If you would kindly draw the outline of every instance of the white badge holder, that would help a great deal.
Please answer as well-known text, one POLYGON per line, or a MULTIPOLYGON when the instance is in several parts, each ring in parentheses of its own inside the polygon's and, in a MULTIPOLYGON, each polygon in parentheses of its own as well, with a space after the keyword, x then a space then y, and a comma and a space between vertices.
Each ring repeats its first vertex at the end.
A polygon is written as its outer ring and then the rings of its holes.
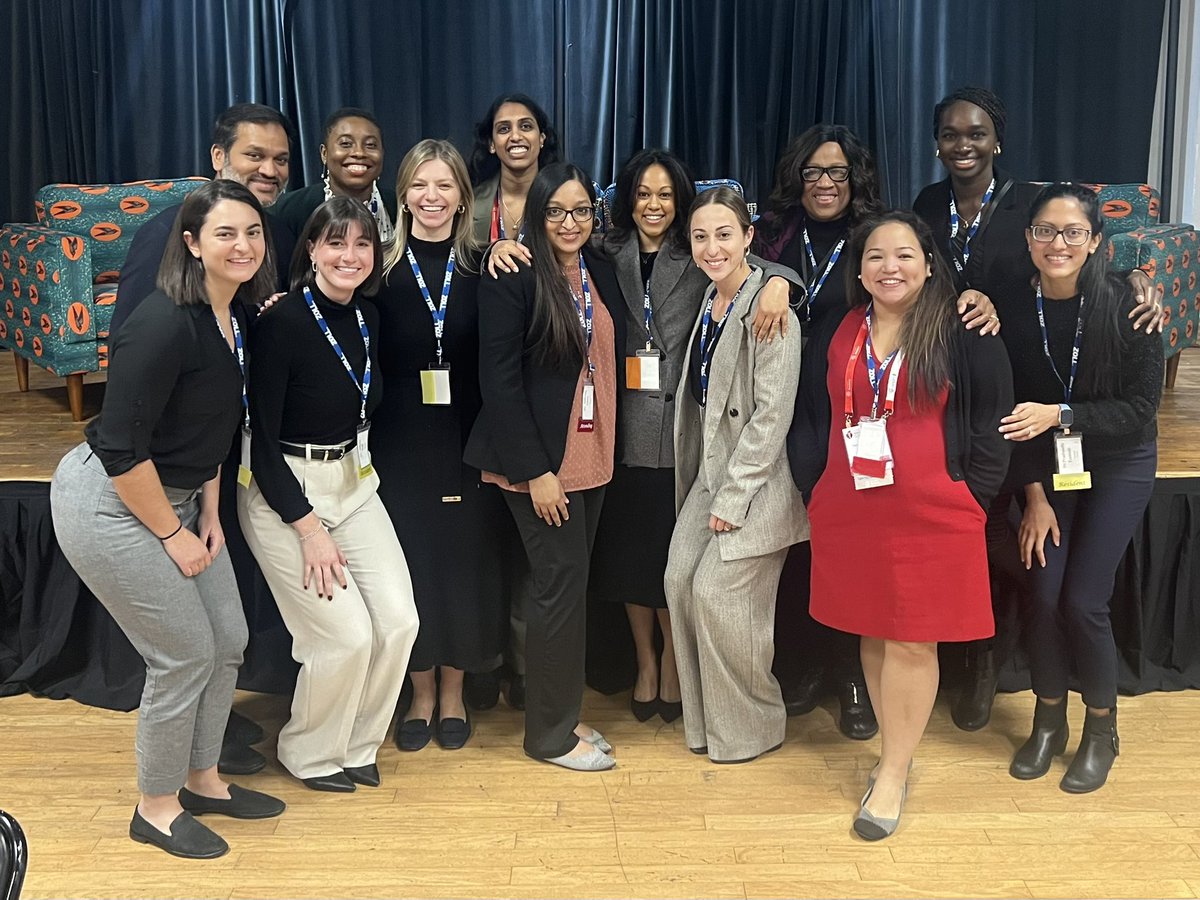
POLYGON ((593 381, 587 380, 583 383, 581 402, 581 413, 578 424, 578 432, 593 432, 595 428, 594 408, 595 404, 595 387, 593 381))
POLYGON ((856 490, 870 489, 894 484, 894 465, 886 430, 886 420, 862 418, 856 426, 842 428, 850 468, 856 490))
POLYGON ((373 472, 369 443, 369 435, 370 423, 366 422, 358 426, 356 444, 354 450, 359 479, 367 479, 373 472))
POLYGON ((252 479, 251 462, 251 431, 248 425, 242 425, 242 438, 240 452, 240 460, 238 469, 237 482, 242 488, 249 488, 252 479))
POLYGON ((1056 464, 1056 472, 1053 477, 1054 491, 1085 490, 1091 488, 1091 473, 1084 468, 1082 444, 1082 434, 1071 433, 1069 429, 1057 429, 1053 436, 1056 464))
POLYGON ((451 405, 450 370, 449 365, 431 365, 429 368, 420 372, 422 399, 424 405, 451 405))
POLYGON ((642 391, 657 391, 661 390, 660 377, 660 365, 661 355, 658 350, 648 348, 644 350, 637 350, 635 357, 626 357, 626 385, 628 389, 642 391))

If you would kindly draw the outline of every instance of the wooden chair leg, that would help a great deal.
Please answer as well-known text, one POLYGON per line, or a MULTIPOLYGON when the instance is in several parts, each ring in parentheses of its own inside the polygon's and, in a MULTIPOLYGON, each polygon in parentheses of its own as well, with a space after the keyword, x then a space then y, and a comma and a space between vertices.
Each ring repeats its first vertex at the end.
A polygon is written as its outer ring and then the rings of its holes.
POLYGON ((1165 383, 1167 389, 1173 389, 1175 386, 1176 379, 1183 351, 1179 351, 1166 361, 1165 374, 1165 383))
POLYGON ((73 420, 78 422, 83 420, 83 373, 77 373, 66 376, 69 405, 73 420))
POLYGON ((17 380, 19 392, 27 392, 29 389, 29 360, 15 351, 12 351, 14 360, 16 365, 17 380))

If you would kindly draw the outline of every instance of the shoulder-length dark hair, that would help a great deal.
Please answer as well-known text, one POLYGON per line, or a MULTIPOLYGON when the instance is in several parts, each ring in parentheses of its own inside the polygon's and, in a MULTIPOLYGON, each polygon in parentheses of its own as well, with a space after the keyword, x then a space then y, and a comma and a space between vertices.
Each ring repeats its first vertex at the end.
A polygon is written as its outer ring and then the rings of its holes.
POLYGON ((244 203, 256 212, 261 222, 264 245, 263 259, 255 275, 236 290, 235 297, 246 304, 256 304, 264 300, 275 290, 276 276, 273 244, 261 203, 253 193, 243 185, 230 179, 216 179, 191 192, 183 202, 169 237, 156 278, 156 286, 180 306, 209 304, 202 261, 191 254, 184 237, 185 232, 199 240, 201 230, 213 208, 221 201, 228 200, 244 203))
POLYGON ((622 242, 636 231, 633 215, 639 183, 646 170, 655 165, 661 165, 667 173, 672 185, 675 213, 675 217, 665 237, 679 250, 686 251, 688 247, 687 224, 687 214, 696 195, 694 181, 685 163, 668 149, 647 148, 634 153, 622 167, 616 178, 612 213, 613 217, 613 238, 622 242))
POLYGON ((380 283, 384 262, 382 246, 377 226, 368 208, 359 200, 345 196, 336 196, 317 207, 310 216, 297 241, 291 262, 289 284, 291 291, 315 284, 315 274, 308 245, 323 240, 345 238, 351 224, 358 224, 362 233, 371 239, 373 246, 373 264, 371 272, 356 292, 364 296, 374 296, 380 283))
POLYGON ((476 186, 496 175, 500 168, 499 160, 490 150, 494 119, 500 107, 506 103, 522 104, 530 111, 545 139, 538 157, 539 169, 559 161, 559 138, 544 109, 524 93, 505 93, 494 99, 485 116, 474 124, 474 143, 468 164, 472 184, 476 186))
POLYGON ((816 124, 794 139, 781 156, 776 167, 775 184, 768 200, 768 208, 777 220, 785 218, 801 206, 805 185, 800 173, 822 144, 833 142, 840 147, 850 167, 851 204, 849 208, 851 225, 856 224, 882 211, 883 206, 875 163, 871 152, 852 130, 842 125, 816 124))
POLYGON ((870 235, 881 226, 892 223, 904 224, 914 232, 921 252, 930 268, 930 273, 916 300, 906 312, 901 327, 899 345, 903 348, 905 361, 909 365, 908 400, 916 409, 932 404, 942 389, 951 384, 953 343, 958 339, 957 296, 947 263, 937 250, 929 226, 911 211, 892 209, 871 217, 859 224, 850 236, 850 257, 847 269, 847 296, 851 308, 863 307, 873 299, 860 279, 863 254, 870 235))
POLYGON ((584 360, 586 349, 569 283, 561 268, 547 234, 545 214, 551 198, 561 186, 571 181, 577 181, 583 186, 594 208, 596 198, 591 180, 581 169, 569 163, 554 163, 540 170, 531 185, 526 201, 525 221, 530 224, 526 230, 525 241, 533 259, 532 265, 536 280, 534 311, 531 329, 536 335, 533 349, 535 360, 555 368, 584 360))
POLYGON ((1065 198, 1078 200, 1094 237, 1100 236, 1100 242, 1084 263, 1078 275, 1077 290, 1083 296, 1082 318, 1083 338, 1077 380, 1079 392, 1090 398, 1113 397, 1118 389, 1119 361, 1123 342, 1134 337, 1137 333, 1122 324, 1122 310, 1131 303, 1128 284, 1110 271, 1107 255, 1108 238, 1104 233, 1099 197, 1092 189, 1074 183, 1053 183, 1041 189, 1031 204, 1028 225, 1032 225, 1043 208, 1054 199, 1065 198))

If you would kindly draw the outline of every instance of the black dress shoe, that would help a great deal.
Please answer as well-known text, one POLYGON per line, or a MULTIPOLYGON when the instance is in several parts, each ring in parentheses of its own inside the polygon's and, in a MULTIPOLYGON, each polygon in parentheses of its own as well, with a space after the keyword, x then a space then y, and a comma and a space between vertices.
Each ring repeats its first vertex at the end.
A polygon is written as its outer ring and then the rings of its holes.
POLYGON ((225 840, 202 824, 195 820, 189 812, 184 811, 173 820, 170 826, 170 835, 164 834, 142 817, 136 809, 129 827, 130 838, 135 841, 156 846, 174 856, 192 859, 212 859, 225 855, 230 849, 225 840))
POLYGON ((707 755, 708 749, 706 745, 699 747, 688 747, 689 751, 697 755, 707 755))
POLYGON ((1015 754, 1010 765, 1010 776, 1022 780, 1030 780, 1042 777, 1049 771, 1053 757, 1064 754, 1069 738, 1069 729, 1066 712, 1066 697, 1055 704, 1048 704, 1040 701, 1036 703, 1031 735, 1015 754))
POLYGON ((847 737, 854 740, 867 740, 878 734, 878 723, 865 685, 859 682, 850 681, 842 684, 839 692, 841 709, 839 720, 839 729, 847 737))
POLYGON ((349 780, 355 784, 370 787, 378 787, 381 783, 381 779, 379 770, 376 764, 369 764, 369 765, 357 767, 346 767, 343 772, 349 780))
POLYGON ((400 750, 413 752, 423 749, 429 742, 433 735, 430 721, 422 719, 409 719, 399 723, 395 731, 394 738, 395 744, 400 750))
POLYGON ((952 719, 958 728, 968 731, 975 731, 983 728, 989 721, 996 691, 998 678, 994 651, 989 641, 984 645, 968 644, 966 650, 966 678, 960 693, 952 705, 951 710, 952 719))
POLYGON ((1104 785, 1119 752, 1119 738, 1117 733, 1116 712, 1114 707, 1108 715, 1098 716, 1088 711, 1085 716, 1084 729, 1079 748, 1060 784, 1060 788, 1065 792, 1079 794, 1095 791, 1104 785))
POLYGON ((356 785, 347 775, 344 771, 339 771, 329 775, 301 779, 307 788, 318 791, 347 793, 356 791, 356 785))
POLYGON ((500 692, 500 680, 498 670, 490 672, 482 673, 465 673, 463 687, 463 700, 471 708, 478 711, 488 710, 495 707, 498 701, 500 692))
POLYGON ((664 701, 660 697, 658 703, 658 712, 662 720, 666 723, 671 723, 679 719, 683 714, 683 706, 682 701, 664 701))
POLYGON ((767 754, 775 751, 781 748, 783 744, 780 743, 757 754, 747 757, 736 759, 712 759, 710 756, 710 761, 715 764, 730 765, 746 763, 751 762, 767 754))
POLYGON ((278 816, 287 808, 283 801, 264 793, 242 788, 232 783, 229 787, 229 799, 207 797, 193 793, 185 787, 179 791, 179 801, 185 811, 195 816, 210 813, 220 814, 239 819, 263 819, 278 816))
POLYGON ((506 695, 506 700, 512 708, 520 711, 524 711, 526 706, 526 677, 523 675, 514 675, 508 684, 508 689, 506 695))
POLYGON ((227 723, 224 736, 224 741, 251 745, 261 742, 265 735, 262 727, 250 719, 231 709, 227 723))
POLYGON ((659 712, 659 703, 658 698, 648 701, 636 700, 631 693, 630 702, 630 711, 638 722, 646 722, 659 712))
POLYGON ((247 775, 254 774, 262 770, 266 764, 266 759, 263 755, 246 744, 225 742, 222 746, 218 766, 219 774, 236 775, 247 775))
POLYGON ((786 712, 789 717, 803 715, 812 711, 818 704, 825 681, 825 672, 822 668, 805 670, 796 681, 781 686, 786 712))
POLYGON ((457 750, 465 746, 471 736, 472 730, 469 714, 466 718, 449 717, 438 719, 435 728, 435 735, 438 745, 446 750, 457 750))

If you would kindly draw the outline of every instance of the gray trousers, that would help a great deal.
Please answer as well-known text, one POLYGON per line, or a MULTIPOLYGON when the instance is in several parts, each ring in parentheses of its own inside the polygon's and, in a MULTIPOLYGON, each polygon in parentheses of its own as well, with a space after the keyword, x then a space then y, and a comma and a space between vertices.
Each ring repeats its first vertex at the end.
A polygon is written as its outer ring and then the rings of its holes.
MULTIPOLYGON (((102 603, 146 662, 146 679, 139 712, 136 740, 139 790, 150 795, 172 794, 184 785, 189 770, 216 766, 247 638, 247 627, 229 554, 223 549, 207 570, 192 578, 183 575, 157 538, 121 501, 102 465, 84 442, 65 455, 51 481, 51 510, 58 543, 83 582, 102 603)), ((165 493, 186 528, 195 532, 199 513, 198 492, 167 487, 165 493)))
POLYGON ((778 683, 772 673, 775 599, 787 548, 763 556, 727 561, 721 559, 717 537, 708 526, 713 497, 698 479, 682 506, 672 536, 664 579, 682 695, 685 739, 690 748, 707 747, 711 760, 734 761, 755 756, 783 742, 786 726, 786 712, 778 683))

